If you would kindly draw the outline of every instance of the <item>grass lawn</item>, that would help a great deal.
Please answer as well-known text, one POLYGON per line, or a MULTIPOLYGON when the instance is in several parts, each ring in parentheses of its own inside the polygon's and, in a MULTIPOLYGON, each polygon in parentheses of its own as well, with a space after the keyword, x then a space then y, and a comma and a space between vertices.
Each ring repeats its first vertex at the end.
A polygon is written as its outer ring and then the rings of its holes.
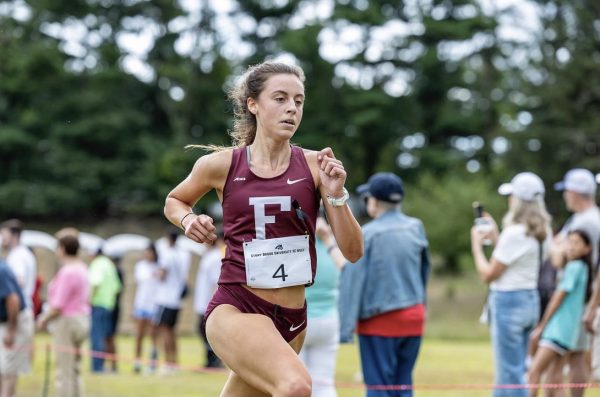
MULTIPOLYGON (((217 396, 226 378, 226 373, 200 373, 193 370, 199 367, 202 355, 201 343, 194 337, 180 337, 181 362, 184 369, 177 374, 165 376, 153 375, 134 375, 129 358, 133 349, 132 338, 125 336, 119 338, 119 350, 123 356, 128 356, 120 366, 120 374, 100 375, 90 375, 89 370, 89 360, 85 360, 84 373, 86 397, 172 397, 213 397, 217 396)), ((489 383, 492 378, 491 356, 488 341, 444 341, 436 339, 427 339, 423 346, 415 374, 415 383, 426 386, 431 385, 473 383, 489 383)), ((364 395, 361 383, 355 379, 360 371, 360 364, 356 344, 342 346, 338 355, 338 365, 337 370, 338 392, 340 397, 359 396, 364 395)), ((33 373, 21 378, 19 388, 19 397, 34 397, 43 396, 45 354, 44 346, 50 339, 46 336, 39 336, 36 342, 38 349, 33 373)), ((423 390, 416 393, 421 396, 486 396, 491 393, 484 391, 460 391, 423 390)), ((58 397, 54 395, 53 385, 51 380, 49 396, 58 397)))
MULTIPOLYGON (((118 374, 102 375, 91 375, 88 370, 89 362, 85 359, 84 378, 87 397, 217 397, 226 378, 226 373, 202 373, 194 370, 199 367, 202 355, 201 343, 194 337, 180 337, 181 362, 184 369, 176 374, 166 376, 133 374, 131 363, 128 359, 133 349, 132 338, 124 336, 119 339, 119 348, 122 355, 126 356, 118 374)), ((415 372, 416 396, 429 397, 438 397, 490 396, 492 391, 484 389, 459 389, 451 385, 480 384, 489 384, 492 380, 492 366, 489 342, 484 340, 457 340, 453 341, 425 338, 415 372)), ((338 355, 337 378, 339 397, 363 396, 364 392, 357 375, 360 371, 360 364, 356 344, 342 346, 338 355)), ((37 340, 38 350, 33 373, 21 378, 19 388, 19 397, 43 397, 44 371, 45 354, 44 345, 49 340, 47 336, 40 336, 37 340)), ((600 396, 600 390, 592 389, 586 392, 587 397, 600 396)), ((48 397, 61 397, 55 395, 51 382, 48 397)))
MULTIPOLYGON (((479 389, 474 390, 450 388, 446 390, 431 387, 446 385, 490 384, 492 380, 492 360, 487 328, 477 322, 485 295, 485 289, 475 275, 466 275, 460 278, 446 279, 433 278, 428 288, 428 321, 426 333, 415 372, 416 397, 440 397, 491 396, 491 390, 479 389)), ((195 371, 201 364, 203 352, 199 339, 193 336, 184 336, 179 339, 180 361, 184 369, 177 374, 166 376, 146 376, 133 374, 131 359, 133 351, 133 339, 123 335, 118 338, 118 350, 122 357, 118 375, 91 375, 89 371, 89 360, 84 361, 84 379, 87 397, 217 397, 226 378, 226 373, 202 373, 195 371)), ((336 376, 339 397, 364 396, 364 390, 356 375, 360 373, 360 363, 356 344, 340 346, 336 376)), ((55 396, 51 379, 49 395, 43 396, 45 354, 44 347, 50 339, 44 335, 38 335, 36 339, 37 350, 33 374, 21 377, 18 397, 63 397, 55 396)), ((586 391, 586 397, 600 396, 600 389, 586 391)))

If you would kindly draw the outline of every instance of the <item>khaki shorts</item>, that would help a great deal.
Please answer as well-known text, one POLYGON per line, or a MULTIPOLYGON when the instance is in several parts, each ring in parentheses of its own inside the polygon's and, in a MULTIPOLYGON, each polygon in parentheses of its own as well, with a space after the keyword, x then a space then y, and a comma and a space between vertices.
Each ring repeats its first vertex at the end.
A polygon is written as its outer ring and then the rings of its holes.
POLYGON ((17 330, 13 346, 10 348, 5 347, 3 341, 7 331, 7 323, 0 324, 0 374, 5 375, 13 375, 27 373, 31 371, 31 360, 33 345, 34 323, 32 310, 28 308, 21 311, 18 317, 17 330))

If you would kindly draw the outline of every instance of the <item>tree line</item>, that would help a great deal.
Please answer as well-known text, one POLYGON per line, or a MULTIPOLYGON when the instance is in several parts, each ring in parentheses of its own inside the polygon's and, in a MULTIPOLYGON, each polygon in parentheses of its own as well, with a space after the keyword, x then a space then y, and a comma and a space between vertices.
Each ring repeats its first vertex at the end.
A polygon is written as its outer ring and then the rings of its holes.
MULTIPOLYGON (((331 146, 349 170, 349 188, 353 188, 379 169, 397 172, 407 183, 406 211, 424 219, 434 251, 448 268, 458 269, 468 246, 468 230, 471 220, 470 201, 481 200, 498 216, 506 205, 494 193, 497 185, 523 169, 539 173, 549 186, 574 165, 599 171, 600 117, 600 3, 592 0, 529 0, 521 7, 503 8, 477 0, 259 0, 216 2, 200 0, 192 6, 173 1, 111 0, 0 0, 0 215, 48 219, 160 216, 165 195, 189 170, 201 152, 183 150, 185 144, 227 144, 233 116, 225 94, 233 79, 245 66, 275 57, 293 60, 305 69, 307 98, 303 122, 294 141, 307 148, 331 146)), ((559 195, 549 192, 550 207, 559 222, 565 216, 559 195)), ((206 206, 217 197, 210 196, 198 205, 206 206)))

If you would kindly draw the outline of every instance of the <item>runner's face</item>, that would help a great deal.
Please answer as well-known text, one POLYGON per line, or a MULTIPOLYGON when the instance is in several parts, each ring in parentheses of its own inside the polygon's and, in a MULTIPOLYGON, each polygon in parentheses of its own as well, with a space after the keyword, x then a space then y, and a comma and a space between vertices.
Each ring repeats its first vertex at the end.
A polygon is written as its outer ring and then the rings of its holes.
POLYGON ((287 140, 291 139, 300 124, 303 115, 304 93, 304 87, 299 78, 292 74, 276 74, 267 79, 264 89, 260 94, 257 100, 249 98, 248 103, 249 109, 256 115, 258 128, 257 134, 263 133, 267 136, 287 140))

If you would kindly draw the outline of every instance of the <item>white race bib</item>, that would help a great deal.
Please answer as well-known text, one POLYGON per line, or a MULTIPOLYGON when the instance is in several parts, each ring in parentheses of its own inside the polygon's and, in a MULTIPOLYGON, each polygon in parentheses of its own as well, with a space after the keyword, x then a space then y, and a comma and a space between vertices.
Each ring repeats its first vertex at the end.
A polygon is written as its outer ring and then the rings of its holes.
POLYGON ((276 238, 243 243, 247 284, 251 287, 268 289, 310 284, 312 280, 312 274, 308 235, 276 238))

